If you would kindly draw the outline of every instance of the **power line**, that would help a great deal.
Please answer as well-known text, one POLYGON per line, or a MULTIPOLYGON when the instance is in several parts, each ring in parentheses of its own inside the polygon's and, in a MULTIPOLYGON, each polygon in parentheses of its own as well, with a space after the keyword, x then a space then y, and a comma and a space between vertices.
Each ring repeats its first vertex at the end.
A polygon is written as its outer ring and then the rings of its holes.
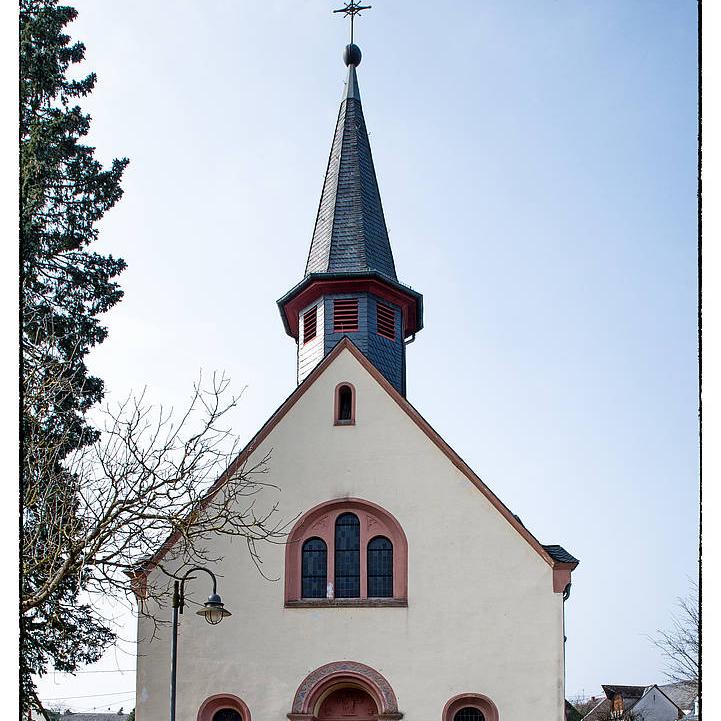
POLYGON ((46 701, 55 701, 76 699, 89 698, 94 698, 112 696, 132 694, 136 692, 129 690, 125 691, 101 694, 95 694, 79 696, 61 697, 51 697, 43 699, 46 701))
MULTIPOLYGON (((135 695, 133 695, 126 698, 122 698, 114 701, 114 704, 118 704, 123 703, 127 701, 134 701, 135 697, 135 695)), ((107 707, 105 705, 100 706, 93 707, 89 710, 94 711, 107 707)))

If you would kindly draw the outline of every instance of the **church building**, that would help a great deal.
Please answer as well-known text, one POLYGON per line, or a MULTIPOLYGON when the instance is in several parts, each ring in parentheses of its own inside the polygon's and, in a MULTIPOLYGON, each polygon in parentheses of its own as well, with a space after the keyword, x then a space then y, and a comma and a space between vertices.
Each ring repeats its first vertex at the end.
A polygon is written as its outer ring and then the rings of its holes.
MULTIPOLYGON (((189 608, 182 614, 177 643, 176 721, 562 721, 564 717, 564 608, 577 560, 559 545, 541 543, 457 454, 409 402, 406 381, 407 346, 423 328, 423 295, 398 280, 365 122, 358 79, 361 50, 352 42, 344 52, 347 75, 304 275, 277 303, 285 331, 297 345, 297 387, 262 427, 231 467, 251 466, 270 453, 267 477, 269 498, 292 523, 284 542, 262 546, 263 578, 241 540, 216 533, 206 542, 219 562, 210 569, 218 576, 218 591, 232 616, 210 627, 189 608)), ((167 721, 169 714, 172 638, 170 624, 158 625, 141 613, 138 622, 136 721, 167 721)), ((172 558, 172 539, 143 565, 136 582, 163 584, 168 567, 182 575, 185 566, 172 558)), ((169 603, 150 607, 149 614, 170 622, 169 603)), ((198 573, 191 592, 200 602, 207 579, 198 573)), ((222 477, 212 492, 222 493, 222 477)))

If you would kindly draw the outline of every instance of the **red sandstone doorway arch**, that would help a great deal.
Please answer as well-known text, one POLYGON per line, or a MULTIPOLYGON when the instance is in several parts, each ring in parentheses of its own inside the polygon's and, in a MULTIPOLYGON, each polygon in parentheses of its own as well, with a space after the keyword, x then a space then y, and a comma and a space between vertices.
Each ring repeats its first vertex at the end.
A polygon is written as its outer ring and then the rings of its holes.
MULTIPOLYGON (((404 716, 398 709, 396 697, 388 681, 376 670, 364 664, 353 661, 336 661, 320 667, 311 673, 302 681, 295 694, 291 712, 287 714, 289 721, 321 721, 325 717, 318 715, 332 713, 343 696, 356 700, 357 714, 366 713, 371 707, 370 700, 375 705, 376 715, 367 717, 375 721, 396 721, 404 716), (345 694, 339 693, 346 690, 345 694)), ((366 716, 356 715, 357 721, 365 720, 366 716)), ((324 716, 330 721, 333 716, 324 716)))

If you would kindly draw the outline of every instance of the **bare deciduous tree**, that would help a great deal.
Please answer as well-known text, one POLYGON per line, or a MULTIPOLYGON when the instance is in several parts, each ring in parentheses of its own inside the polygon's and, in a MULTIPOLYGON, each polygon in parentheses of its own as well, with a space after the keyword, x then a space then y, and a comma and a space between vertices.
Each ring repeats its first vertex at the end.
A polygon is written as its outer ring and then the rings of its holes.
MULTIPOLYGON (((26 374, 23 398, 22 555, 21 614, 23 675, 42 674, 50 662, 56 670, 73 670, 77 664, 96 660, 91 649, 102 651, 115 636, 92 602, 80 606, 75 599, 78 591, 128 598, 131 585, 126 572, 157 551, 170 536, 174 538, 173 557, 194 564, 212 564, 220 559, 213 557, 206 540, 217 534, 243 538, 254 561, 260 566, 259 541, 282 542, 286 529, 275 504, 263 499, 269 455, 249 464, 238 461, 238 441, 225 426, 225 418, 239 399, 230 395, 228 379, 215 375, 206 386, 199 380, 184 411, 178 415, 147 403, 144 394, 94 413, 90 439, 68 454, 65 432, 49 432, 46 420, 54 415, 48 405, 62 405, 66 383, 64 366, 45 356, 26 374), (78 654, 76 648, 90 649, 78 654)), ((42 707, 29 680, 26 691, 36 708, 42 707)))
POLYGON ((73 453, 59 465, 66 488, 68 477, 75 480, 70 492, 58 495, 58 485, 47 482, 47 469, 56 466, 50 462, 56 451, 26 436, 29 457, 45 471, 30 476, 25 491, 25 508, 41 510, 33 523, 26 525, 23 537, 23 573, 33 576, 40 570, 46 581, 20 600, 22 611, 27 613, 48 599, 66 576, 90 572, 88 591, 127 590, 127 570, 155 552, 170 535, 176 536, 176 551, 190 563, 212 562, 205 542, 213 533, 243 537, 253 558, 258 560, 257 541, 281 539, 285 534, 283 523, 277 516, 277 506, 258 512, 256 496, 268 484, 262 479, 267 470, 268 455, 251 466, 232 467, 238 453, 237 440, 220 425, 224 416, 237 404, 237 397, 227 398, 228 380, 214 376, 208 390, 197 383, 188 407, 179 418, 145 403, 144 396, 129 398, 114 409, 107 407, 102 412, 105 422, 97 441, 73 453), (42 478, 46 483, 32 483, 33 477, 42 478), (222 492, 215 491, 222 483, 222 492))
POLYGON ((652 640, 656 646, 660 649, 666 659, 667 665, 666 675, 671 682, 691 680, 698 683, 699 676, 700 626, 699 591, 697 583, 691 582, 691 590, 686 598, 678 598, 677 603, 679 613, 672 616, 672 629, 668 631, 657 630, 658 637, 652 640))

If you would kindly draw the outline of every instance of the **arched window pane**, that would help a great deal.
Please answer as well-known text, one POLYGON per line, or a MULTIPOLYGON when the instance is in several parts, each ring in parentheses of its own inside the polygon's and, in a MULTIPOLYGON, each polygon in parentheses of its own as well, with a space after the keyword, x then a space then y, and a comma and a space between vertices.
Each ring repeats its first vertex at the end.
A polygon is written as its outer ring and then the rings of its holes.
POLYGON ((326 544, 321 538, 313 538, 305 541, 302 548, 302 598, 325 598, 327 582, 327 549, 326 544))
POLYGON ((453 721, 485 721, 484 715, 482 713, 479 709, 472 707, 464 707, 455 713, 453 721))
POLYGON ((338 420, 346 421, 347 420, 352 420, 352 389, 346 385, 342 385, 338 391, 339 396, 338 403, 338 420))
POLYGON ((393 597, 393 546, 389 539, 379 536, 372 539, 368 544, 367 551, 368 597, 393 597))
POLYGON ((360 597, 360 525, 358 517, 351 513, 346 513, 339 516, 336 521, 335 534, 335 598, 355 598, 360 597))
POLYGON ((239 712, 233 709, 221 709, 214 714, 212 721, 243 721, 241 716, 239 712))

